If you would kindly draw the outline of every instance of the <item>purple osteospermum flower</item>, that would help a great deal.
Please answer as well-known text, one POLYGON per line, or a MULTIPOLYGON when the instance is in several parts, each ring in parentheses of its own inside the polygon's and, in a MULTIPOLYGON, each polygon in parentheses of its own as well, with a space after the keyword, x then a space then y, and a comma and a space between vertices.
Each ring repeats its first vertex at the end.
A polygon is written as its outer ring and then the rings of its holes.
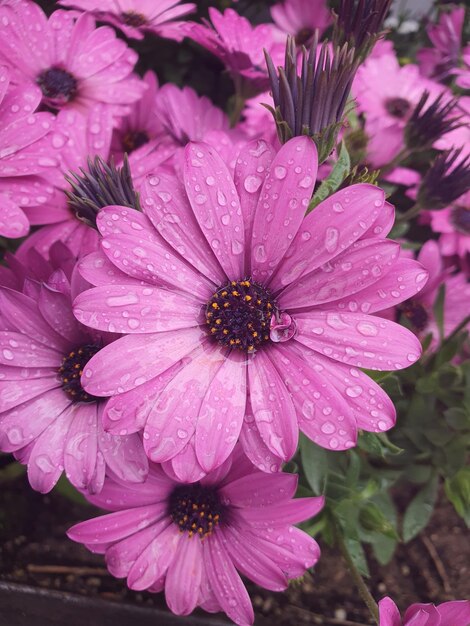
POLYGON ((379 603, 380 622, 379 626, 468 626, 470 623, 470 601, 467 600, 446 602, 436 606, 430 603, 425 604, 417 603, 412 605, 408 608, 402 621, 400 614, 396 605, 390 598, 387 597, 382 599, 379 603))
POLYGON ((145 32, 152 32, 158 35, 179 41, 183 39, 184 34, 181 30, 181 23, 177 19, 194 12, 196 5, 192 3, 179 4, 181 0, 60 0, 61 5, 91 12, 95 14, 99 20, 109 23, 122 31, 128 38, 143 39, 145 32))
POLYGON ((324 0, 283 0, 272 6, 270 10, 271 16, 276 25, 287 34, 294 36, 297 45, 306 45, 311 42, 316 29, 324 31, 331 21, 331 14, 324 0))
POLYGON ((393 224, 393 209, 385 200, 384 192, 373 185, 356 184, 331 196, 304 218, 314 187, 317 170, 317 151, 310 138, 298 137, 285 144, 276 156, 265 141, 249 143, 238 156, 234 180, 215 150, 204 144, 188 144, 183 182, 163 171, 149 178, 141 198, 144 215, 116 206, 103 209, 96 222, 103 236, 102 253, 93 255, 82 263, 82 274, 97 287, 77 297, 74 313, 85 325, 128 334, 96 355, 84 369, 83 385, 90 394, 111 397, 105 421, 111 432, 134 432, 144 427, 144 445, 152 461, 170 461, 180 479, 194 480, 224 462, 240 436, 245 450, 255 464, 266 471, 279 468, 279 459, 288 460, 296 450, 299 426, 312 440, 330 449, 342 449, 354 446, 358 428, 379 432, 393 426, 396 410, 383 390, 357 368, 400 369, 418 360, 422 348, 414 335, 398 325, 375 317, 371 314, 414 295, 425 283, 426 273, 416 261, 399 262, 399 244, 384 238, 393 224))
POLYGON ((165 591, 167 603, 172 611, 181 615, 190 614, 197 605, 210 612, 224 611, 236 624, 245 625, 252 624, 254 617, 250 599, 237 570, 260 586, 275 591, 285 590, 289 579, 299 577, 320 558, 320 550, 314 539, 292 525, 318 514, 323 505, 323 498, 292 499, 296 491, 297 477, 291 474, 267 475, 256 470, 244 455, 236 450, 222 467, 199 482, 189 485, 179 483, 169 477, 156 465, 151 466, 147 481, 139 485, 129 485, 121 481, 107 479, 100 495, 88 498, 95 504, 114 513, 77 524, 67 532, 70 538, 85 545, 93 551, 105 554, 108 569, 116 577, 126 577, 129 587, 136 590, 165 591))
POLYGON ((14 453, 21 462, 28 464, 28 475, 31 486, 42 493, 51 491, 64 469, 69 480, 78 488, 99 491, 102 487, 107 466, 123 479, 132 482, 144 480, 148 465, 139 435, 135 434, 128 437, 115 436, 104 432, 101 418, 105 405, 102 399, 91 396, 80 385, 80 374, 85 364, 110 338, 101 333, 91 332, 78 323, 72 313, 72 296, 70 283, 63 271, 59 270, 52 274, 47 283, 26 282, 24 293, 3 287, 0 291, 1 314, 0 351, 0 451, 14 453))
POLYGON ((11 68, 13 80, 19 84, 32 84, 40 86, 43 104, 55 110, 74 108, 84 112, 96 103, 103 103, 118 115, 126 113, 128 106, 140 98, 145 87, 141 80, 132 73, 138 55, 117 38, 112 28, 106 27, 96 28, 94 19, 89 13, 77 17, 77 13, 61 10, 55 11, 48 19, 39 6, 33 2, 19 0, 15 7, 0 5, 0 60, 11 68))
POLYGON ((7 237, 14 238, 26 235, 29 229, 28 213, 31 214, 47 201, 52 192, 36 175, 41 172, 41 154, 34 151, 38 141, 52 130, 54 118, 49 112, 35 113, 41 99, 40 91, 36 86, 10 87, 10 71, 5 66, 0 66, 0 235, 7 237))
POLYGON ((88 171, 87 159, 98 155, 107 161, 109 154, 112 132, 112 118, 106 106, 98 105, 89 110, 87 117, 74 110, 63 110, 57 115, 54 131, 41 140, 40 148, 43 153, 41 174, 54 188, 53 200, 40 212, 36 212, 30 221, 34 224, 47 224, 45 226, 29 236, 19 249, 19 256, 24 260, 27 252, 34 246, 43 256, 48 257, 50 247, 55 241, 62 240, 77 257, 97 249, 98 238, 96 231, 80 220, 70 208, 65 191, 72 189, 64 176, 74 173, 79 175, 81 169, 88 171))
POLYGON ((234 78, 241 77, 257 90, 262 90, 268 87, 268 78, 263 53, 264 48, 272 57, 276 65, 282 63, 286 43, 275 41, 278 37, 274 26, 270 24, 261 24, 253 27, 248 20, 231 9, 226 9, 222 14, 213 7, 209 7, 209 14, 211 21, 205 24, 189 23, 186 28, 186 35, 207 49, 221 60, 234 78))

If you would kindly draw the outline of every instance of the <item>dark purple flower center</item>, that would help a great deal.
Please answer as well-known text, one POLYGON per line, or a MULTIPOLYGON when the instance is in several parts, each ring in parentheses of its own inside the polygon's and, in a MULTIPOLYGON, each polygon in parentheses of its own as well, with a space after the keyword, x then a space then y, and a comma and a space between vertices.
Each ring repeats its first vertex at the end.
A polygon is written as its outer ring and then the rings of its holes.
POLYGON ((82 346, 71 352, 63 358, 62 364, 58 371, 62 382, 62 387, 73 403, 84 402, 95 402, 101 399, 87 393, 83 388, 81 384, 81 376, 86 363, 99 351, 100 347, 94 344, 82 346))
POLYGON ((385 102, 385 107, 388 112, 394 117, 401 119, 405 118, 409 112, 411 107, 411 103, 407 100, 398 96, 397 98, 388 98, 385 102))
POLYGON ((248 279, 238 281, 232 281, 217 291, 208 302, 206 308, 206 321, 209 334, 221 345, 228 348, 236 348, 245 352, 251 353, 270 340, 270 320, 277 310, 276 302, 266 288, 248 279))
POLYGON ((123 139, 123 148, 124 152, 130 153, 144 145, 149 142, 149 138, 148 134, 144 131, 131 131, 126 134, 123 139))
POLYGON ((221 502, 217 490, 211 487, 206 487, 198 483, 187 485, 182 485, 175 488, 169 498, 169 514, 174 523, 178 526, 181 532, 187 532, 190 537, 197 535, 203 538, 211 534, 214 529, 219 523, 226 507, 221 502))
POLYGON ((37 79, 37 83, 42 91, 44 97, 45 103, 53 107, 59 107, 70 101, 76 96, 78 85, 77 81, 73 75, 67 71, 59 67, 51 67, 40 74, 37 79))
POLYGON ((300 30, 296 33, 295 40, 296 45, 300 46, 308 44, 312 39, 314 35, 314 31, 312 29, 308 28, 304 28, 300 30))
POLYGON ((129 11, 121 13, 121 18, 124 23, 129 26, 137 28, 147 24, 148 20, 144 15, 133 11, 129 11))
POLYGON ((470 207, 458 206, 459 205, 452 207, 451 215, 451 219, 452 223, 457 230, 467 235, 470 235, 470 207))
POLYGON ((397 307, 399 312, 407 319, 415 330, 420 332, 424 330, 428 324, 429 316, 424 306, 420 302, 410 299, 397 307))

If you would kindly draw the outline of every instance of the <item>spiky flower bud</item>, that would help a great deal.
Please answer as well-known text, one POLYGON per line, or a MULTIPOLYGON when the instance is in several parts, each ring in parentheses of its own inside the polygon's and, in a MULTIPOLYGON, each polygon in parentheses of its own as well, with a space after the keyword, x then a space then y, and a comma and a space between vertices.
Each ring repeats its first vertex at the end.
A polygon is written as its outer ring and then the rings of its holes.
POLYGON ((88 158, 88 171, 80 167, 80 174, 71 171, 70 176, 64 176, 73 189, 65 191, 69 206, 77 218, 96 229, 96 216, 103 207, 113 205, 126 206, 140 211, 141 209, 138 195, 134 188, 127 156, 125 156, 123 165, 116 168, 113 159, 109 165, 98 155, 94 159, 88 158))
POLYGON ((437 210, 442 209, 450 205, 456 200, 470 189, 470 154, 461 159, 462 148, 446 151, 439 155, 424 176, 420 185, 417 198, 417 204, 424 209, 437 210))
POLYGON ((334 19, 333 42, 335 46, 340 47, 346 43, 355 49, 356 58, 363 60, 368 56, 377 41, 382 35, 382 27, 393 0, 341 0, 338 14, 333 13, 334 19))
POLYGON ((274 103, 274 108, 267 106, 273 115, 281 143, 285 143, 294 136, 309 135, 317 145, 320 163, 324 161, 335 147, 337 137, 343 122, 344 112, 354 76, 358 67, 354 51, 346 44, 340 48, 336 46, 331 53, 329 44, 325 41, 319 46, 317 31, 309 51, 302 47, 302 63, 300 75, 298 75, 295 39, 289 36, 286 46, 285 65, 276 70, 270 56, 265 52, 266 59, 274 103))
POLYGON ((464 116, 452 116, 458 99, 451 99, 446 102, 444 94, 439 95, 434 101, 429 104, 430 94, 425 90, 406 125, 404 134, 406 147, 412 150, 424 150, 430 148, 439 138, 461 126, 460 120, 464 116))

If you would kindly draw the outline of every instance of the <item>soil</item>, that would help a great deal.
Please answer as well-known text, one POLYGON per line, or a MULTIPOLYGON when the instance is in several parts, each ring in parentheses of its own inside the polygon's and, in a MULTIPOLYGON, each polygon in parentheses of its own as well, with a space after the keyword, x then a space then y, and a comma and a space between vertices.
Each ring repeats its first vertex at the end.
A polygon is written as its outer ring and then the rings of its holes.
MULTIPOLYGON (((83 595, 89 598, 99 598, 119 603, 161 608, 165 606, 162 594, 139 593, 128 590, 123 581, 112 578, 105 569, 102 556, 92 554, 83 547, 68 540, 64 531, 74 523, 94 515, 96 510, 71 501, 59 493, 43 496, 31 491, 24 475, 0 485, 0 580, 83 595)), ((392 562, 386 566, 381 566, 371 557, 369 561, 371 572, 370 588, 376 599, 389 594, 403 611, 409 604, 417 601, 438 603, 452 599, 470 598, 470 544, 465 526, 443 496, 425 533, 405 546, 400 546, 392 562)), ((273 594, 249 585, 256 613, 256 626, 296 626, 306 624, 341 626, 364 626, 372 624, 340 556, 335 550, 322 546, 322 557, 313 574, 309 574, 301 581, 295 581, 285 593, 273 594)))

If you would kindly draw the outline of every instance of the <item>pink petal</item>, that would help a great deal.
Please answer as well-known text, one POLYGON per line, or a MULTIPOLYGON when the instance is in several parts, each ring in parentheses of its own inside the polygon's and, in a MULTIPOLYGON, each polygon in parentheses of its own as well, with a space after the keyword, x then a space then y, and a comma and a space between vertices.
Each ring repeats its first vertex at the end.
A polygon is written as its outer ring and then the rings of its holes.
POLYGON ((118 478, 128 483, 139 483, 144 481, 148 472, 148 460, 144 450, 140 436, 136 434, 125 436, 118 436, 105 433, 99 426, 99 448, 108 466, 118 478))
POLYGON ((186 191, 194 214, 209 245, 229 279, 238 280, 244 276, 244 227, 239 198, 232 178, 225 164, 214 149, 205 144, 188 143, 185 152, 184 176, 186 191))
POLYGON ((378 217, 384 202, 384 192, 375 186, 360 184, 353 185, 330 196, 305 217, 291 246, 292 254, 285 257, 271 283, 271 289, 278 289, 284 287, 297 280, 305 274, 323 265, 347 249, 365 233, 378 217))
POLYGON ((161 463, 174 457, 185 447, 195 431, 197 420, 204 397, 211 385, 214 375, 224 362, 224 358, 217 346, 208 349, 200 348, 191 358, 190 362, 174 376, 163 390, 149 413, 144 432, 144 446, 147 454, 152 461, 161 463))
MULTIPOLYGON (((379 432, 387 430, 394 426, 396 419, 396 411, 394 405, 383 389, 368 376, 356 368, 341 364, 301 346, 303 356, 311 367, 320 369, 328 382, 329 386, 335 390, 335 395, 340 396, 346 401, 357 428, 373 432, 379 432)), ((330 439, 330 448, 333 439, 330 439)))
POLYGON ((411 259, 398 259, 391 270, 377 282, 370 285, 352 295, 348 295, 333 302, 327 303, 319 308, 334 309, 341 311, 360 312, 371 314, 396 305, 414 296, 421 291, 426 284, 428 274, 421 264, 411 259))
POLYGON ((157 175, 149 176, 142 187, 141 192, 141 199, 143 210, 159 233, 172 248, 186 259, 191 265, 217 285, 223 284, 226 280, 224 273, 206 240, 201 230, 190 205, 183 185, 177 177, 164 171, 159 171, 157 175))
POLYGON ((369 239, 355 243, 345 252, 330 262, 311 272, 289 286, 279 295, 278 302, 282 309, 296 309, 315 306, 340 299, 347 295, 351 295, 376 283, 393 268, 397 260, 400 248, 398 243, 388 240, 369 239))
MULTIPOLYGON (((410 606, 405 613, 404 619, 404 623, 410 626, 442 626, 441 618, 437 607, 430 603, 424 604, 418 603, 410 606)), ((452 626, 457 626, 458 623, 452 622, 452 626)), ((462 626, 467 626, 464 621, 462 626)))
POLYGON ((241 532, 232 524, 224 528, 224 536, 226 539, 226 548, 236 568, 245 576, 262 587, 274 591, 281 591, 286 589, 288 582, 285 576, 277 564, 270 560, 266 555, 250 542, 248 534, 241 532))
POLYGON ((240 200, 243 216, 245 231, 245 242, 251 241, 255 211, 261 192, 263 182, 266 174, 269 169, 275 154, 274 148, 269 144, 263 140, 256 140, 249 143, 241 149, 236 163, 234 176, 235 184, 240 200))
POLYGON ((223 543, 215 531, 204 545, 204 553, 203 557, 206 563, 206 571, 213 591, 222 609, 235 623, 244 625, 253 623, 254 617, 253 610, 249 596, 245 587, 239 576, 227 551, 223 543))
POLYGON ((251 263, 253 279, 264 282, 270 277, 281 261, 303 222, 306 209, 311 198, 317 174, 318 164, 317 150, 313 141, 307 137, 296 137, 283 146, 274 158, 268 175, 265 179, 256 209, 254 220, 251 248, 251 263))
POLYGON ((38 304, 39 310, 42 316, 53 330, 59 335, 67 341, 62 342, 68 347, 80 345, 84 338, 83 332, 72 312, 72 304, 70 296, 54 290, 46 284, 42 284, 38 304))
POLYGON ((32 488, 42 493, 48 493, 56 484, 64 468, 64 449, 71 419, 72 406, 69 407, 45 429, 36 441, 31 451, 28 463, 28 478, 32 488))
POLYGON ((75 487, 79 489, 86 489, 92 481, 96 465, 97 451, 98 447, 97 442, 97 407, 96 403, 73 404, 73 413, 69 416, 70 422, 64 450, 64 464, 66 476, 75 487))
POLYGON ((206 474, 198 462, 192 438, 180 453, 165 464, 165 471, 170 475, 169 469, 171 469, 171 474, 175 480, 185 483, 191 483, 199 481, 204 478, 206 474))
POLYGON ((178 288, 205 303, 214 292, 210 282, 205 279, 203 275, 199 273, 174 254, 170 247, 157 242, 151 243, 139 237, 125 234, 107 236, 102 242, 102 249, 110 261, 120 270, 137 280, 153 285, 167 284, 172 288, 178 288))
POLYGON ((165 584, 165 596, 168 606, 172 612, 178 615, 188 615, 195 609, 199 595, 202 576, 202 565, 203 555, 201 542, 198 537, 191 537, 184 535, 179 542, 178 549, 175 557, 172 561, 168 569, 165 584))
POLYGON ((35 367, 54 367, 58 369, 62 361, 60 353, 55 350, 33 340, 32 338, 17 332, 7 331, 0 331, 0 363, 7 365, 19 367, 27 367, 33 363, 35 367))
POLYGON ((255 527, 267 528, 271 526, 290 524, 297 524, 303 521, 309 520, 320 512, 324 505, 324 497, 316 498, 298 498, 275 505, 258 508, 245 508, 239 510, 239 514, 246 522, 255 527))
MULTIPOLYGON (((7 411, 34 398, 45 393, 50 390, 60 386, 60 384, 54 372, 49 376, 31 380, 19 378, 12 380, 0 381, 0 413, 7 411)), ((0 425, 2 418, 0 414, 0 425)))
POLYGON ((219 490, 224 502, 236 507, 248 507, 253 508, 269 506, 274 503, 284 501, 294 497, 297 488, 298 478, 296 475, 287 473, 273 474, 266 474, 259 472, 253 473, 226 484, 219 490))
POLYGON ((134 286, 136 283, 135 279, 122 272, 111 263, 101 250, 92 253, 83 258, 78 262, 78 266, 81 276, 91 284, 95 286, 106 286, 111 284, 130 285, 134 286))
POLYGON ((309 313, 303 313, 296 316, 297 330, 296 340, 311 349, 332 359, 359 367, 377 370, 393 370, 408 367, 419 359, 422 349, 418 338, 407 329, 393 322, 376 317, 359 313, 341 312, 313 311, 309 313))
POLYGON ((32 442, 70 405, 70 400, 60 387, 49 391, 43 390, 41 395, 30 400, 25 396, 23 403, 4 414, 0 414, 0 448, 5 452, 12 452, 20 449, 32 442))
POLYGON ((383 206, 380 210, 377 218, 361 238, 371 238, 375 237, 380 238, 385 238, 390 232, 394 224, 395 218, 395 208, 390 202, 385 201, 383 206))
POLYGON ((107 543, 118 541, 134 534, 137 530, 141 530, 166 517, 167 504, 163 502, 159 503, 126 510, 119 511, 85 521, 75 525, 67 531, 67 535, 74 541, 87 544, 94 544, 107 543))
POLYGON ((85 366, 82 378, 82 384, 87 391, 93 395, 102 396, 114 395, 133 389, 164 372, 192 351, 201 344, 201 330, 197 328, 191 328, 174 332, 139 335, 127 335, 106 346, 95 355, 85 366))
POLYGON ((305 574, 305 570, 313 566, 320 559, 320 549, 315 540, 306 533, 295 527, 291 527, 286 531, 285 527, 280 526, 269 529, 258 527, 250 533, 250 537, 259 552, 264 554, 280 567, 281 571, 289 578, 299 578, 305 574))
POLYGON ((112 575, 118 578, 124 578, 128 576, 130 570, 139 556, 156 537, 168 526, 168 518, 164 518, 148 527, 110 546, 106 551, 106 564, 108 569, 112 575))
POLYGON ((292 396, 297 413, 299 428, 307 437, 319 445, 329 449, 349 449, 355 444, 357 437, 357 427, 353 412, 344 394, 338 394, 336 389, 332 384, 329 376, 325 374, 324 368, 320 363, 316 363, 313 356, 309 362, 302 358, 302 352, 289 345, 278 345, 278 356, 275 362, 278 372, 292 396))
POLYGON ((22 209, 18 206, 19 205, 4 194, 0 194, 0 235, 7 238, 15 239, 27 235, 29 231, 29 221, 22 209))
POLYGON ((444 602, 437 607, 441 618, 441 626, 452 626, 460 624, 465 625, 470 624, 470 600, 458 601, 444 602))
POLYGON ((179 534, 177 526, 171 522, 145 549, 136 560, 129 573, 127 581, 129 588, 138 591, 146 589, 152 585, 162 576, 166 573, 173 560, 177 556, 180 541, 184 541, 185 537, 179 534))
POLYGON ((296 412, 290 395, 271 360, 276 358, 276 352, 264 350, 257 353, 248 365, 248 375, 251 405, 256 423, 263 440, 271 452, 286 461, 290 459, 296 451, 298 439, 298 429, 296 412))
POLYGON ((201 405, 197 419, 195 442, 196 455, 201 466, 206 472, 210 472, 220 465, 231 453, 237 441, 242 425, 245 412, 246 398, 246 367, 243 360, 244 356, 236 354, 225 359, 217 371, 216 371, 201 405))
POLYGON ((122 333, 148 333, 161 332, 197 326, 201 308, 200 303, 184 294, 170 291, 166 289, 150 286, 108 285, 87 290, 76 298, 74 302, 74 314, 79 321, 87 326, 104 331, 122 333))
POLYGON ((264 472, 277 472, 281 469, 282 461, 278 455, 273 454, 264 442, 261 436, 257 425, 250 409, 245 416, 244 423, 240 435, 240 442, 246 455, 254 466, 264 472))
POLYGON ((396 605, 389 597, 386 597, 380 600, 378 604, 380 620, 380 626, 402 626, 401 618, 400 614, 396 605))
MULTIPOLYGON (((53 330, 38 310, 38 303, 25 295, 19 292, 3 288, 0 291, 0 305, 2 313, 19 332, 48 347, 56 350, 61 353, 67 352, 70 347, 67 341, 53 330)), ((58 354, 57 358, 60 362, 61 358, 58 354)))
POLYGON ((166 387, 168 383, 182 366, 182 363, 178 363, 150 381, 136 388, 112 397, 107 401, 103 414, 103 426, 106 431, 115 435, 125 435, 137 432, 143 429, 147 420, 149 413, 161 391, 166 387))

